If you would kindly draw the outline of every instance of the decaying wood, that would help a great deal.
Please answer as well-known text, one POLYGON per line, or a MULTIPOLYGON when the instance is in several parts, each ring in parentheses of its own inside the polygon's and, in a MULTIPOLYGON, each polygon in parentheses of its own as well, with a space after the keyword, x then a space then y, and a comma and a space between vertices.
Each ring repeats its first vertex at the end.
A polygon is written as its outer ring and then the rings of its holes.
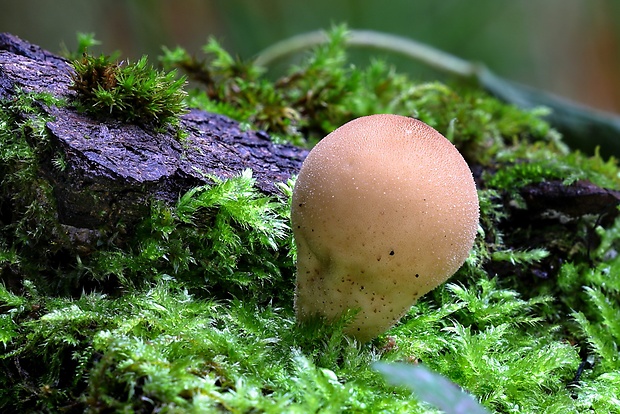
POLYGON ((588 215, 599 216, 608 223, 617 217, 619 212, 616 207, 620 204, 620 191, 602 188, 584 180, 580 180, 570 185, 565 185, 560 181, 547 181, 523 187, 520 192, 527 205, 529 214, 539 215, 551 217, 558 217, 562 216, 566 219, 573 219, 588 215))
MULTIPOLYGON (((80 228, 95 228, 122 220, 126 225, 148 214, 148 201, 154 198, 172 203, 183 193, 193 187, 210 182, 209 175, 225 179, 239 174, 246 169, 252 169, 258 188, 267 194, 277 193, 275 183, 285 181, 298 171, 308 150, 292 146, 273 144, 266 133, 259 131, 246 131, 236 122, 226 117, 194 109, 182 116, 181 128, 190 134, 179 142, 172 130, 165 133, 157 132, 139 125, 123 123, 113 119, 95 119, 70 107, 42 107, 44 113, 54 118, 46 124, 51 138, 50 159, 41 165, 42 173, 53 185, 58 207, 58 217, 61 223, 80 228), (51 157, 60 155, 65 161, 66 169, 55 168, 51 161, 51 157)), ((19 88, 24 92, 45 92, 69 101, 75 92, 69 90, 71 67, 66 60, 7 33, 0 35, 0 99, 10 100, 19 88)))

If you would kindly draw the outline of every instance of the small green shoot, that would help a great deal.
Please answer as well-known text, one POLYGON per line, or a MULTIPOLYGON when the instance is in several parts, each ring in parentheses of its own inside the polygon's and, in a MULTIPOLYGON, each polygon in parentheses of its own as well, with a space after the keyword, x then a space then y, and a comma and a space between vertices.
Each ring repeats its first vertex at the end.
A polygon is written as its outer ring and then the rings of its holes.
POLYGON ((74 51, 70 51, 64 43, 61 45, 61 49, 60 54, 64 57, 71 61, 79 59, 93 47, 96 46, 101 45, 101 42, 96 39, 94 33, 90 33, 78 32, 76 36, 77 38, 77 49, 74 51))

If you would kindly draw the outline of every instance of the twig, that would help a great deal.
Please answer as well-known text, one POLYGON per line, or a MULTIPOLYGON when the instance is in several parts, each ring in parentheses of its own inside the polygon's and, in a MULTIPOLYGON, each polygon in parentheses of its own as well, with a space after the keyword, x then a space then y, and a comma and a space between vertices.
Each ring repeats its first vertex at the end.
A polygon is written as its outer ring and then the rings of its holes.
MULTIPOLYGON (((370 47, 395 52, 424 63, 439 70, 464 77, 472 77, 476 75, 479 69, 477 65, 449 54, 425 44, 405 37, 369 30, 349 30, 347 34, 346 43, 351 46, 370 47)), ((329 41, 328 34, 324 31, 320 30, 294 36, 276 43, 260 52, 255 60, 255 64, 262 66, 267 66, 274 62, 287 56, 329 41)))

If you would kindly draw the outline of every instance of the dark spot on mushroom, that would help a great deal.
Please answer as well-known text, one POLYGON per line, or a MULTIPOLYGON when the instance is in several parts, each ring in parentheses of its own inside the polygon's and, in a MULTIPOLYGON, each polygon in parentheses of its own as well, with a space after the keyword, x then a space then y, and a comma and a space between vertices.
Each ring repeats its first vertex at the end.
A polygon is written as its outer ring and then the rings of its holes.
POLYGON ((419 274, 416 273, 415 276, 417 278, 419 278, 419 274))
POLYGON ((393 256, 395 254, 394 250, 391 250, 389 254, 389 255, 393 256))

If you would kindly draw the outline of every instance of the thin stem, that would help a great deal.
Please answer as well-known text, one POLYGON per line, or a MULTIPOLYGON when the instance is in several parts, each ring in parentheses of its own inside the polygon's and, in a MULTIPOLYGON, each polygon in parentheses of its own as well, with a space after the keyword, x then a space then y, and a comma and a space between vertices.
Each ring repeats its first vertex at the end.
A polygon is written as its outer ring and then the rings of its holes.
MULTIPOLYGON (((458 76, 467 77, 475 76, 479 68, 474 64, 417 41, 400 36, 369 30, 348 30, 346 43, 351 46, 378 48, 395 52, 425 63, 432 67, 458 76)), ((313 31, 291 37, 276 43, 259 53, 254 62, 260 66, 266 66, 284 57, 329 41, 327 33, 323 31, 313 31)))

